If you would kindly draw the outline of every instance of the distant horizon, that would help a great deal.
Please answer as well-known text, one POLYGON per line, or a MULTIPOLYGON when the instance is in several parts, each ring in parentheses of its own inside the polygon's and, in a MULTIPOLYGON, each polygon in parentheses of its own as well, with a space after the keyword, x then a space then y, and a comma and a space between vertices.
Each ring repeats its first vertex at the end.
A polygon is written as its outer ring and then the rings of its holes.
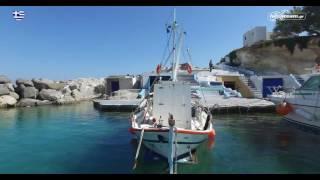
MULTIPOLYGON (((0 35, 3 41, 0 41, 1 67, 0 75, 4 75, 13 81, 19 78, 27 79, 38 78, 57 80, 68 80, 82 78, 103 78, 110 75, 140 74, 153 71, 162 59, 167 37, 165 26, 172 16, 172 10, 176 8, 178 22, 187 32, 184 48, 190 48, 192 64, 199 67, 207 67, 210 59, 216 64, 223 57, 233 50, 242 47, 242 37, 245 32, 257 26, 266 26, 268 32, 272 31, 275 23, 268 19, 271 12, 293 8, 288 6, 272 7, 225 7, 221 6, 215 7, 93 7, 17 7, 0 7, 0 18, 1 22, 0 35), (21 10, 25 11, 25 18, 19 21, 13 19, 12 12, 21 10)), ((182 53, 181 58, 186 59, 186 55, 182 53)))

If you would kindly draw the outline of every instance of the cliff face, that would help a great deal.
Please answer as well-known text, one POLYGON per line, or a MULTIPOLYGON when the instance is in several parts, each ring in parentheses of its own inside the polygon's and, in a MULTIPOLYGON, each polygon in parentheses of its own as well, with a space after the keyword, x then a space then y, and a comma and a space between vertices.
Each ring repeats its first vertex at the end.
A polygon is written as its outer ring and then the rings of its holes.
POLYGON ((229 54, 230 61, 230 65, 243 67, 263 74, 302 74, 310 72, 304 69, 307 68, 311 68, 315 65, 316 59, 320 60, 320 37, 309 37, 299 37, 284 39, 280 39, 271 41, 267 41, 248 47, 241 48, 234 51, 229 54))

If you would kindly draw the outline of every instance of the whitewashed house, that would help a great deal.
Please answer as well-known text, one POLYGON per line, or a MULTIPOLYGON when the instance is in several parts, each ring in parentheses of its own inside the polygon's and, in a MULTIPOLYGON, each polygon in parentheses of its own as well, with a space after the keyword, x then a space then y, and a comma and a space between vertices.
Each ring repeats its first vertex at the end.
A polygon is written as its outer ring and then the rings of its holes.
POLYGON ((243 45, 244 47, 248 47, 256 43, 261 41, 270 40, 270 37, 271 33, 269 32, 267 32, 266 26, 258 26, 246 32, 243 36, 243 45))

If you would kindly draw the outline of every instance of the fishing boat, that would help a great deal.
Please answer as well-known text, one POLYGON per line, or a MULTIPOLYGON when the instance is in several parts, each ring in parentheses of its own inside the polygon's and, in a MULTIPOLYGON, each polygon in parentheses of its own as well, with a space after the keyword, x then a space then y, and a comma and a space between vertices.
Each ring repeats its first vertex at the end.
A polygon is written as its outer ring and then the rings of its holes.
MULTIPOLYGON (((186 157, 191 156, 193 151, 203 142, 209 139, 213 140, 215 133, 212 121, 212 116, 208 108, 202 105, 196 101, 192 101, 191 96, 191 88, 189 83, 183 82, 177 80, 177 74, 179 67, 179 54, 181 50, 181 44, 185 33, 178 28, 174 13, 173 23, 168 25, 172 33, 173 41, 173 45, 169 54, 172 60, 172 79, 168 81, 162 81, 161 78, 153 83, 153 92, 149 94, 139 106, 139 107, 131 116, 131 127, 129 130, 139 141, 136 157, 137 160, 141 144, 145 144, 145 147, 167 159, 168 159, 171 174, 173 171, 173 164, 186 157), (179 37, 176 41, 175 37, 179 37)), ((159 65, 158 65, 157 71, 159 74, 159 65)))
POLYGON ((277 111, 280 115, 283 115, 286 120, 300 124, 309 126, 317 128, 320 128, 320 74, 312 74, 308 80, 299 88, 289 93, 276 94, 270 97, 274 102, 278 102, 277 111))

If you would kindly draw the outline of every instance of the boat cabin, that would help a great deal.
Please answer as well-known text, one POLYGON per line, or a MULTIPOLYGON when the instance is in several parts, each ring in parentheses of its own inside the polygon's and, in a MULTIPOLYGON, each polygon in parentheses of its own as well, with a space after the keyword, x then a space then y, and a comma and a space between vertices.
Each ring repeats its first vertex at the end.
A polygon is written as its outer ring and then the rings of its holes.
POLYGON ((191 127, 191 91, 190 86, 184 82, 161 81, 159 84, 155 84, 154 88, 153 105, 153 109, 152 111, 153 117, 157 119, 161 124, 165 126, 169 126, 168 123, 169 113, 173 114, 173 118, 175 121, 175 127, 190 129, 191 127))

